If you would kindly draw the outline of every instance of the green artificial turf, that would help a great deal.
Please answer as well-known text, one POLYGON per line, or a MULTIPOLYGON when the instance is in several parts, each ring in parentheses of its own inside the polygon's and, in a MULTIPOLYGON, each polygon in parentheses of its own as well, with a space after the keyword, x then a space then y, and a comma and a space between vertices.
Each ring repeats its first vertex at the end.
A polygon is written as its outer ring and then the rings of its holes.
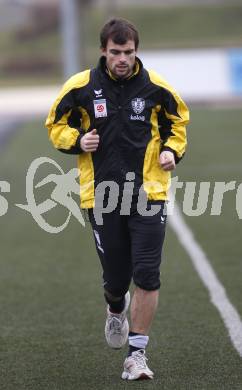
MULTIPOLYGON (((16 207, 14 203, 25 203, 25 178, 28 167, 35 158, 42 156, 53 158, 66 172, 76 164, 75 158, 59 153, 48 143, 47 134, 42 122, 32 121, 18 130, 0 154, 0 180, 8 181, 11 186, 10 194, 2 194, 8 200, 9 206, 7 214, 0 217, 0 384, 0 390, 100 390, 126 389, 205 390, 240 390, 242 381, 241 360, 231 343, 226 329, 217 311, 210 301, 208 293, 192 266, 190 259, 178 242, 173 232, 168 227, 162 269, 162 282, 159 307, 150 336, 150 342, 147 352, 150 367, 156 372, 154 381, 127 383, 120 379, 126 349, 119 351, 110 350, 105 343, 103 331, 105 316, 105 306, 102 293, 100 265, 95 251, 89 223, 83 228, 73 216, 68 227, 60 234, 49 234, 40 228, 29 213, 16 207)), ((234 180, 241 181, 241 160, 240 153, 242 116, 240 110, 210 110, 193 108, 189 130, 189 147, 186 157, 176 171, 180 180, 227 181, 234 180)), ((197 240, 201 244, 225 288, 230 299, 242 317, 241 294, 241 223, 234 210, 233 193, 225 195, 224 208, 221 217, 211 217, 208 211, 200 217, 185 217, 197 240)), ((63 206, 58 206, 45 216, 49 223, 64 223, 67 213, 63 206)), ((36 189, 36 202, 49 198, 54 185, 50 184, 42 189, 36 189)), ((54 168, 46 164, 37 172, 36 183, 49 173, 56 173, 54 168)), ((180 189, 178 200, 182 206, 183 194, 180 189)))

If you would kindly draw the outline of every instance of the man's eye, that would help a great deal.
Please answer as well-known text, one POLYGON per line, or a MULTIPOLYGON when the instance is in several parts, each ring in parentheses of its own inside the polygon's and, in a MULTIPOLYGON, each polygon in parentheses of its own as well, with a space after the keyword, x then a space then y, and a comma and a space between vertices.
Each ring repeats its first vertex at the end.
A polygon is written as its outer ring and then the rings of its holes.
MULTIPOLYGON (((120 55, 122 52, 122 51, 117 50, 113 49, 111 49, 110 52, 111 54, 116 55, 120 55)), ((134 51, 132 50, 128 50, 123 52, 126 56, 127 55, 129 55, 133 54, 134 51)))

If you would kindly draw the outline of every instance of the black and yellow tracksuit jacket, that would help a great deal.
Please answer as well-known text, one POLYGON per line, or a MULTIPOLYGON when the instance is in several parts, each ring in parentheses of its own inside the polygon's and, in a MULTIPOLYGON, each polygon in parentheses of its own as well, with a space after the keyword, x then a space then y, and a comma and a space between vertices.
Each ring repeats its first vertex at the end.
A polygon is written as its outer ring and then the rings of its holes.
POLYGON ((48 116, 46 123, 49 133, 49 138, 57 149, 66 153, 78 154, 78 166, 80 170, 80 184, 81 208, 94 208, 94 195, 96 186, 103 181, 114 181, 122 186, 126 179, 126 173, 135 172, 135 193, 142 186, 149 200, 167 200, 167 192, 170 179, 170 172, 165 172, 161 167, 159 161, 160 151, 166 149, 174 152, 176 163, 183 157, 186 145, 186 131, 185 126, 190 118, 186 105, 172 87, 155 72, 144 69, 141 62, 137 57, 134 73, 127 80, 116 79, 106 70, 105 57, 101 57, 98 66, 93 69, 84 71, 73 76, 65 83, 48 116), (87 132, 96 128, 100 138, 99 146, 96 152, 90 153, 83 152, 80 147, 80 138, 87 132))

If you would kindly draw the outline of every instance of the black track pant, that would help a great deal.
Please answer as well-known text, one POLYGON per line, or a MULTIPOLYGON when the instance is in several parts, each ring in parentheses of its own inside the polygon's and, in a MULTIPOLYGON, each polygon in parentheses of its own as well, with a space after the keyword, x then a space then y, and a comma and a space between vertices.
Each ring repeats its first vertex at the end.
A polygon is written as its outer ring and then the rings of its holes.
POLYGON ((130 215, 120 215, 120 209, 117 207, 112 213, 103 214, 103 225, 96 225, 94 209, 89 209, 89 218, 93 229, 97 251, 103 268, 103 274, 104 288, 114 296, 119 297, 123 296, 129 288, 130 283, 132 279, 137 286, 145 290, 157 290, 160 286, 160 269, 162 248, 165 235, 166 219, 164 213, 165 201, 149 201, 147 209, 153 204, 161 205, 160 211, 155 216, 143 216, 138 213, 136 204, 132 205, 130 215))

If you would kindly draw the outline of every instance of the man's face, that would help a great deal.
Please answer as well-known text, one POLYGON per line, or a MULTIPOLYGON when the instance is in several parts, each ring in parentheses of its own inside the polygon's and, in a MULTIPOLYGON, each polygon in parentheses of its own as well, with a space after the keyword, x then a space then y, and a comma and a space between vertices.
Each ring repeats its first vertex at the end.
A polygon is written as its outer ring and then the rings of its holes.
POLYGON ((132 74, 135 62, 136 51, 135 48, 135 41, 129 40, 123 45, 116 44, 109 38, 106 48, 102 49, 102 53, 106 58, 106 64, 109 69, 115 77, 120 78, 127 78, 132 74))

